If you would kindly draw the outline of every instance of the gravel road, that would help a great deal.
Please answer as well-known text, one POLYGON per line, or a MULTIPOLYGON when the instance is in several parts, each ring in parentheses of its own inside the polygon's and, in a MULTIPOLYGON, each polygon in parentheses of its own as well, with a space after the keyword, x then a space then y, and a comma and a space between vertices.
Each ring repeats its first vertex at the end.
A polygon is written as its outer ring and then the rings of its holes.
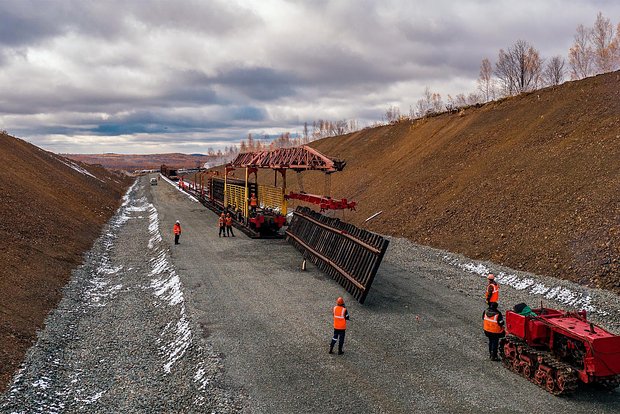
POLYGON ((544 299, 545 306, 586 307, 594 319, 618 333, 620 326, 620 300, 610 293, 581 288, 570 283, 519 272, 393 239, 364 306, 358 304, 335 283, 312 266, 302 273, 300 254, 283 240, 251 240, 237 230, 235 238, 217 238, 217 216, 164 182, 151 187, 146 176, 128 194, 127 200, 65 289, 63 302, 52 314, 8 392, 0 397, 1 413, 60 412, 165 412, 178 413, 211 412, 286 413, 357 412, 370 413, 425 412, 603 413, 620 412, 620 394, 586 386, 570 398, 556 398, 488 359, 481 323, 486 271, 496 272, 501 285, 501 308, 523 301, 533 305, 544 299), (331 330, 331 308, 336 297, 343 294, 351 316, 343 356, 327 354, 331 330), (180 246, 172 244, 172 225, 178 218, 184 227, 180 246))

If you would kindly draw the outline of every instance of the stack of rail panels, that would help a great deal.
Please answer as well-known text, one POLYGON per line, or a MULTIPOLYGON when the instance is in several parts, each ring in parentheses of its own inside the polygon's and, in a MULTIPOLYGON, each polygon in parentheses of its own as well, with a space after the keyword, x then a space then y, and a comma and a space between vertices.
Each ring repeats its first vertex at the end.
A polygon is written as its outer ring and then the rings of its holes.
POLYGON ((288 241, 301 251, 305 258, 309 259, 320 269, 342 285, 360 304, 364 302, 388 246, 389 242, 381 236, 346 223, 334 218, 330 218, 305 207, 298 207, 294 213, 291 223, 286 233, 288 241))

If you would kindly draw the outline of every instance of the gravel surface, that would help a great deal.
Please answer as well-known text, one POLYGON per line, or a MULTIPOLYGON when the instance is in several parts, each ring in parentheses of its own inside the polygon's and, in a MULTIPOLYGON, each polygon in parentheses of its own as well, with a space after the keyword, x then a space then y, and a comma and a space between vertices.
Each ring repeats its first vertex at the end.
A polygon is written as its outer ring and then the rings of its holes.
POLYGON ((229 387, 225 390, 219 383, 222 370, 222 360, 206 342, 200 343, 193 340, 195 328, 186 313, 183 293, 179 278, 170 262, 169 243, 162 241, 157 213, 149 200, 151 196, 143 180, 130 189, 124 203, 85 258, 85 264, 75 271, 58 308, 50 314, 36 344, 29 350, 26 360, 7 393, 0 397, 0 411, 4 413, 100 413, 213 412, 238 412, 243 404, 242 393, 229 387))
POLYGON ((393 239, 364 306, 358 304, 335 283, 310 265, 305 273, 300 270, 301 256, 283 240, 251 240, 238 231, 235 238, 217 238, 217 216, 163 182, 151 188, 144 176, 64 291, 64 300, 52 315, 8 392, 0 398, 1 412, 231 412, 278 413, 359 412, 369 413, 420 412, 610 413, 620 411, 620 391, 609 392, 593 387, 583 387, 574 397, 556 398, 488 359, 481 323, 487 270, 497 273, 501 286, 500 306, 505 309, 522 300, 534 306, 543 300, 546 306, 587 307, 594 320, 617 332, 620 303, 616 295, 585 289, 563 281, 527 274, 413 244, 401 239, 393 239), (343 356, 327 354, 331 330, 331 308, 336 297, 343 294, 351 316, 343 356), (180 246, 172 245, 172 225, 178 218, 184 227, 180 246))

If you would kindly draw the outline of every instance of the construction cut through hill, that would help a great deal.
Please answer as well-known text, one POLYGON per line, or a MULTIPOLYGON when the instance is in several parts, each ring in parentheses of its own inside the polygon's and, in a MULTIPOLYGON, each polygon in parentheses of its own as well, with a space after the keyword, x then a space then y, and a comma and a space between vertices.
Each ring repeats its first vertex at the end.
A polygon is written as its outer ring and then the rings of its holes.
MULTIPOLYGON (((336 216, 380 234, 404 237, 414 242, 509 266, 516 269, 552 276, 620 292, 620 130, 620 71, 572 82, 450 113, 364 130, 343 136, 323 139, 309 144, 323 153, 349 161, 345 169, 331 177, 331 196, 357 201, 356 212, 341 212, 336 216), (367 223, 363 221, 381 209, 384 213, 367 223)), ((309 172, 303 180, 307 192, 315 193, 323 191, 324 180, 321 174, 309 172)), ((290 190, 298 191, 296 180, 289 180, 290 190)))
MULTIPOLYGON (((310 264, 304 273, 299 268, 300 253, 283 239, 256 240, 239 233, 236 237, 218 238, 218 216, 166 182, 152 187, 144 176, 130 190, 122 206, 64 290, 64 299, 52 315, 8 392, 0 396, 0 412, 134 413, 147 412, 246 412, 251 413, 336 412, 393 413, 404 412, 531 412, 612 413, 620 410, 619 390, 609 393, 592 387, 581 390, 576 398, 560 400, 488 359, 487 343, 482 331, 482 294, 487 279, 478 272, 490 271, 512 275, 515 288, 506 281, 502 290, 501 303, 535 303, 544 284, 551 294, 557 287, 578 297, 584 289, 572 283, 526 274, 393 238, 365 305, 358 304, 343 288, 310 264), (343 296, 350 314, 343 356, 327 354, 333 328, 332 307, 337 296, 343 296), (179 219, 183 229, 179 245, 175 245, 171 227, 179 219), (535 282, 537 290, 524 288, 526 279, 535 282), (501 392, 502 398, 488 391, 490 384, 501 392)), ((605 291, 589 290, 590 318, 618 332, 620 297, 605 291)), ((560 301, 566 294, 545 298, 546 306, 568 306, 560 301)))

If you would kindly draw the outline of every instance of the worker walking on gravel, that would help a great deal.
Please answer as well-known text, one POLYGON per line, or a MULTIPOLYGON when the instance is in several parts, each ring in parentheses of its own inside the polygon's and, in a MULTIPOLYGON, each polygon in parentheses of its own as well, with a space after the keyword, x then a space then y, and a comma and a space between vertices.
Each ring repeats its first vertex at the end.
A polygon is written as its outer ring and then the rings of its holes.
POLYGON ((232 217, 230 213, 227 213, 225 221, 226 228, 226 232, 228 236, 230 236, 235 237, 235 236, 232 229, 233 225, 233 222, 232 217))
POLYGON ((173 231, 175 236, 175 245, 178 245, 181 232, 181 226, 179 220, 177 220, 174 225, 173 227, 173 231))
POLYGON ((485 335, 488 337, 489 343, 489 356, 492 361, 499 361, 498 354, 499 339, 505 336, 503 314, 498 310, 498 306, 497 302, 490 302, 488 308, 483 313, 483 327, 485 335))
POLYGON ((488 283, 486 292, 485 297, 487 305, 491 303, 498 303, 499 295, 499 286, 495 280, 495 277, 492 273, 487 276, 488 283))
POLYGON ((349 320, 349 314, 342 297, 338 297, 336 303, 333 309, 334 327, 334 334, 330 344, 329 354, 332 354, 335 343, 338 341, 338 355, 344 354, 343 350, 346 328, 346 321, 349 320))
POLYGON ((222 234, 225 238, 226 236, 226 220, 225 213, 222 212, 220 216, 218 221, 219 227, 219 232, 218 237, 222 237, 222 234))

